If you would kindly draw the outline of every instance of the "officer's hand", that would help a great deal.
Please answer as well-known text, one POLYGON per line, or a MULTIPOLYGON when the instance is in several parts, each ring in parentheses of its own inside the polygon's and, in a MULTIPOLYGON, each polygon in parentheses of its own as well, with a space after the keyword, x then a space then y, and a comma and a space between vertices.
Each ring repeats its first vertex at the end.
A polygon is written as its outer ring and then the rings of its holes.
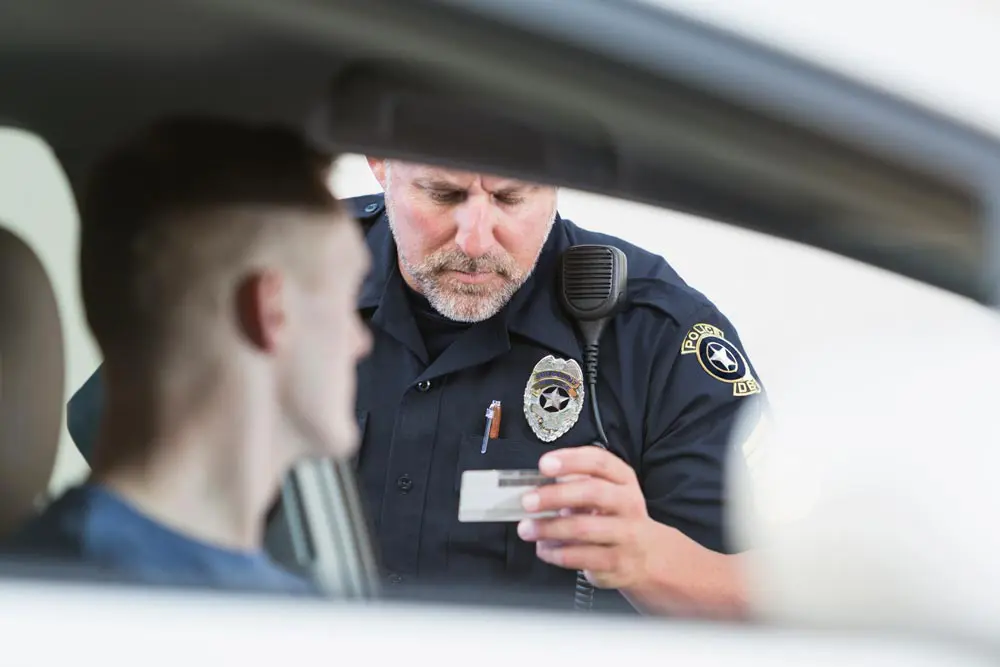
POLYGON ((651 613, 729 618, 739 618, 745 613, 746 597, 738 557, 720 554, 703 547, 676 529, 656 522, 648 516, 645 500, 634 472, 627 464, 603 449, 590 446, 562 449, 548 454, 539 461, 540 472, 551 477, 570 478, 562 483, 542 486, 524 498, 525 509, 532 512, 560 510, 560 518, 521 521, 518 532, 523 539, 537 542, 537 554, 542 560, 561 567, 584 571, 593 585, 603 588, 617 588, 640 610, 651 613))
POLYGON ((520 538, 537 543, 537 554, 540 559, 557 566, 584 571, 593 585, 604 588, 624 588, 641 587, 650 574, 650 565, 656 561, 657 532, 667 528, 649 518, 644 497, 633 469, 613 454, 594 446, 559 449, 542 457, 538 467, 545 476, 571 478, 563 483, 542 486, 523 499, 527 511, 562 511, 559 518, 521 521, 518 528, 520 538))

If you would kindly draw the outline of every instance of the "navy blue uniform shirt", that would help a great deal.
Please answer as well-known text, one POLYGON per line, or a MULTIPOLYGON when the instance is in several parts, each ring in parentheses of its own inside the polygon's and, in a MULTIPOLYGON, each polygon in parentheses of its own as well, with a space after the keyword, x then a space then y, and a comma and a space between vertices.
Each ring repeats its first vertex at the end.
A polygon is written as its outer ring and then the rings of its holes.
MULTIPOLYGON (((359 367, 357 414, 364 438, 357 461, 359 483, 372 523, 388 582, 449 580, 547 587, 570 608, 575 574, 537 560, 534 545, 518 539, 515 524, 458 523, 459 487, 463 470, 536 468, 540 456, 553 449, 595 443, 599 436, 588 405, 570 430, 552 442, 543 442, 531 429, 523 410, 525 391, 537 363, 548 355, 582 363, 582 344, 572 321, 562 311, 557 292, 556 269, 560 253, 575 244, 610 244, 623 250, 628 260, 627 307, 608 326, 601 341, 598 392, 600 410, 612 451, 635 468, 653 519, 675 527, 708 548, 724 552, 724 458, 739 408, 759 409, 760 385, 733 326, 706 297, 687 285, 662 258, 616 238, 585 230, 558 216, 532 276, 497 316, 472 326, 446 321, 405 285, 398 268, 395 245, 384 212, 382 194, 345 200, 365 227, 374 265, 360 297, 359 309, 374 334, 374 351, 359 367), (503 405, 500 436, 481 454, 486 407, 495 399, 503 405)), ((99 374, 95 374, 69 402, 69 428, 79 448, 88 457, 100 403, 99 374)))
POLYGON ((159 585, 193 586, 220 589, 299 594, 314 594, 312 585, 276 565, 264 552, 240 552, 217 547, 185 536, 148 517, 116 494, 98 485, 87 484, 70 489, 17 532, 5 546, 7 553, 27 555, 49 561, 90 566, 128 581, 159 585))

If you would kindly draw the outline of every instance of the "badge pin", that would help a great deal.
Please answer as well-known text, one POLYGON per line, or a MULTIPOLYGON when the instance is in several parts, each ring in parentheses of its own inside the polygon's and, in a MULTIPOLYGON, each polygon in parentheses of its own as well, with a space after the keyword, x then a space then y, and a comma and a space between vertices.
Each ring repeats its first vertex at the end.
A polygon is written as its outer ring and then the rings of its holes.
POLYGON ((582 410, 584 399, 583 374, 581 366, 574 359, 565 360, 549 355, 539 361, 534 368, 527 382, 524 394, 524 413, 529 425, 538 438, 545 442, 552 442, 569 431, 576 423, 582 410))

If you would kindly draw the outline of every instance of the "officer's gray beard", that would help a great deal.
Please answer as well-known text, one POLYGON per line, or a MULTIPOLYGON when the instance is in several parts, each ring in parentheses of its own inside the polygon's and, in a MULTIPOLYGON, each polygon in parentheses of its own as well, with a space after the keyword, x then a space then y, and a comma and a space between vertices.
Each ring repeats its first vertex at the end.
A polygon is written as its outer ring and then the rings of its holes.
MULTIPOLYGON (((505 253, 497 253, 475 258, 469 257, 456 248, 446 248, 436 251, 419 262, 412 262, 400 252, 399 259, 402 266, 416 284, 418 290, 438 313, 453 321, 472 323, 487 320, 503 309, 532 274, 555 220, 554 211, 544 237, 530 268, 526 271, 521 271, 512 257, 505 253), (500 287, 493 284, 469 284, 447 279, 447 271, 457 271, 469 273, 492 272, 502 280, 500 287)), ((387 200, 387 215, 394 237, 396 232, 390 207, 387 200)))

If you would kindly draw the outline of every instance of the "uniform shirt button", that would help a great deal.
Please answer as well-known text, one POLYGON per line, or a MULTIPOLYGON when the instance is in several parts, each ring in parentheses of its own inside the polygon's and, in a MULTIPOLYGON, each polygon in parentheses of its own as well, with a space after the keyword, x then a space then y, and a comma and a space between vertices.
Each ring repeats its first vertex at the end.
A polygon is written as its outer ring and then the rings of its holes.
POLYGON ((417 387, 418 391, 423 392, 428 391, 431 387, 431 382, 428 380, 418 382, 417 387))
POLYGON ((407 475, 402 475, 397 479, 396 483, 399 490, 403 493, 407 493, 411 490, 413 486, 413 482, 411 478, 407 475))

